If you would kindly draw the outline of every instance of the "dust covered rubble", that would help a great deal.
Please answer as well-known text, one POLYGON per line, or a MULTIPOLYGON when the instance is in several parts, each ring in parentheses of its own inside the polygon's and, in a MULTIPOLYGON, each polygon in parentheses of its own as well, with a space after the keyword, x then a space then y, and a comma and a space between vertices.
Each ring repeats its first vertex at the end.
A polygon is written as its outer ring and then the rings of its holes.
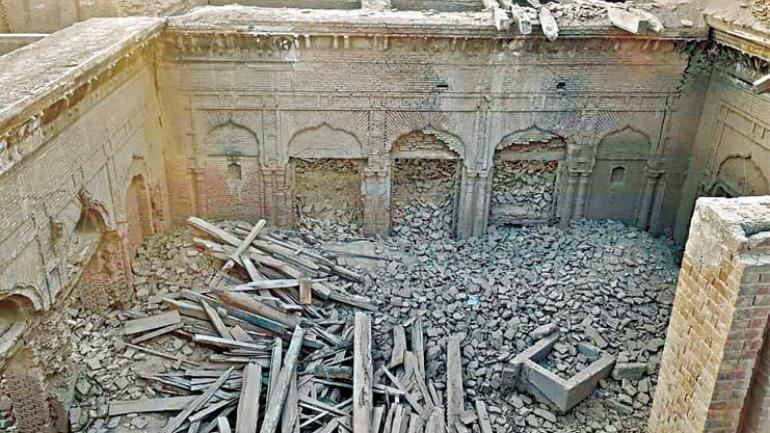
MULTIPOLYGON (((492 397, 496 431, 562 431, 569 427, 582 432, 643 431, 653 393, 676 281, 678 253, 672 244, 618 222, 579 222, 566 232, 550 226, 522 228, 492 228, 487 236, 466 240, 453 240, 448 236, 437 236, 430 226, 430 216, 441 219, 448 215, 437 206, 405 220, 419 222, 399 231, 399 235, 354 243, 351 249, 379 259, 361 259, 372 271, 361 292, 382 301, 381 314, 375 317, 375 347, 381 347, 381 356, 387 356, 392 344, 390 329, 414 316, 423 318, 428 338, 426 376, 441 385, 447 335, 464 332, 463 361, 467 397, 492 397), (593 396, 566 415, 560 415, 526 395, 507 391, 502 374, 508 360, 550 332, 543 332, 544 327, 561 335, 545 365, 563 378, 569 378, 591 362, 576 351, 579 344, 598 347, 617 358, 616 379, 604 380, 593 396), (626 376, 629 367, 636 372, 626 376)), ((341 243, 330 241, 327 248, 345 248, 341 243)))
MULTIPOLYGON (((492 228, 487 236, 466 240, 450 239, 451 212, 445 206, 415 205, 404 211, 404 224, 394 236, 365 238, 358 233, 331 225, 277 233, 336 251, 354 250, 344 264, 368 271, 364 284, 347 289, 379 300, 381 308, 374 316, 374 363, 385 362, 392 349, 392 329, 397 325, 420 316, 426 330, 426 379, 445 387, 446 339, 455 332, 465 336, 462 346, 465 392, 469 403, 481 397, 487 400, 495 432, 541 431, 624 432, 643 431, 653 391, 675 283, 677 253, 669 243, 615 222, 580 222, 567 232, 548 226, 524 228, 492 228), (567 379, 588 362, 575 352, 578 344, 591 344, 617 357, 619 367, 631 367, 602 382, 595 394, 564 416, 522 392, 504 392, 503 371, 508 360, 552 330, 561 336, 546 367, 567 379), (638 365, 645 366, 639 378, 638 365)), ((154 397, 160 389, 157 384, 145 382, 138 375, 172 369, 174 361, 160 361, 124 347, 120 324, 133 313, 157 314, 161 295, 200 284, 212 271, 207 261, 192 249, 187 232, 150 238, 140 249, 134 265, 141 299, 126 312, 113 312, 101 317, 81 310, 72 312, 78 334, 72 349, 83 371, 74 388, 75 403, 69 415, 75 432, 149 431, 165 424, 165 418, 146 415, 106 418, 108 401, 154 397)), ((162 336, 151 343, 152 348, 179 353, 191 359, 201 356, 193 344, 162 336)))

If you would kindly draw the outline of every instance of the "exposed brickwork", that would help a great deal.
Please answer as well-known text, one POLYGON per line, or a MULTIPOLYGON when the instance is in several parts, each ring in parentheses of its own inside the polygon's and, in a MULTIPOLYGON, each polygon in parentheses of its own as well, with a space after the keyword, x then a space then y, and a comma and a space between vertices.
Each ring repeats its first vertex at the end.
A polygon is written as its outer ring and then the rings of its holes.
POLYGON ((661 366, 659 380, 649 426, 650 433, 735 433, 742 427, 750 430, 751 420, 744 414, 748 397, 764 393, 763 367, 756 368, 770 312, 770 286, 759 277, 770 270, 770 247, 762 240, 767 234, 750 229, 758 225, 770 228, 770 198, 729 199, 702 199, 696 208, 684 257, 661 366))

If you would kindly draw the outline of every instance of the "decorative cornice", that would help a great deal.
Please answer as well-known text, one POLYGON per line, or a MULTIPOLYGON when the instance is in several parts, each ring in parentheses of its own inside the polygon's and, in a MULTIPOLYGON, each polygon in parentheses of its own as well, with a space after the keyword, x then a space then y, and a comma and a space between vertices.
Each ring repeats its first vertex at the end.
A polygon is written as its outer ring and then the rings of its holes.
POLYGON ((706 21, 713 31, 713 39, 717 42, 743 52, 749 55, 762 58, 766 60, 770 60, 770 33, 763 32, 756 28, 743 26, 711 15, 706 15, 706 21))

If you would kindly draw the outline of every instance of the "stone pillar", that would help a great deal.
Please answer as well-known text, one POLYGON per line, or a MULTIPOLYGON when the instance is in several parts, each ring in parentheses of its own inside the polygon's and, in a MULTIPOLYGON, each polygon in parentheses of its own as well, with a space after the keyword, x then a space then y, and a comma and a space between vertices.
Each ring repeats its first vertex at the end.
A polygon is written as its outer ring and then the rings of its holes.
POLYGON ((646 230, 648 229, 652 211, 652 207, 655 201, 659 180, 662 173, 658 171, 647 169, 645 173, 645 183, 641 202, 638 213, 637 226, 642 230, 646 230))
POLYGON ((577 192, 575 196, 575 203, 573 213, 573 218, 578 219, 584 218, 588 195, 588 188, 591 178, 591 172, 580 172, 577 187, 577 192))
POLYGON ((560 227, 564 229, 569 227, 569 224, 572 218, 574 207, 577 186, 579 174, 568 169, 567 174, 567 182, 566 191, 561 195, 561 199, 563 202, 560 206, 560 227))
POLYGON ((456 233, 459 238, 465 238, 481 235, 485 233, 487 224, 489 203, 489 193, 491 186, 491 170, 469 170, 463 166, 463 172, 458 200, 456 206, 456 233))
POLYGON ((770 201, 770 197, 745 197, 736 199, 700 198, 697 203, 683 260, 660 369, 659 380, 649 422, 649 433, 725 433, 766 431, 767 424, 753 428, 748 403, 765 397, 768 391, 764 368, 757 368, 759 358, 770 312, 770 201))
POLYGON ((361 191, 363 200, 364 212, 363 231, 366 233, 384 233, 390 230, 390 184, 387 168, 367 166, 364 170, 361 191))
POLYGON ((294 216, 291 211, 291 203, 287 203, 287 194, 286 177, 287 167, 282 164, 265 164, 262 168, 264 188, 265 206, 264 213, 266 219, 279 225, 290 225, 294 220, 294 216))

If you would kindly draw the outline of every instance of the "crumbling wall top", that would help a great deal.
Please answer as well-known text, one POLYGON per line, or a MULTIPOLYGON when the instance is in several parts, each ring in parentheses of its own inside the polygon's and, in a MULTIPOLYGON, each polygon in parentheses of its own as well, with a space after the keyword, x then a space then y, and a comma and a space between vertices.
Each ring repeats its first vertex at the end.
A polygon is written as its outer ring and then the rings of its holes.
POLYGON ((88 78, 88 73, 103 66, 107 66, 161 32, 166 20, 159 18, 133 17, 129 18, 97 18, 76 24, 39 41, 0 57, 0 132, 0 145, 3 136, 16 120, 22 122, 41 111, 45 105, 63 97, 88 78))

